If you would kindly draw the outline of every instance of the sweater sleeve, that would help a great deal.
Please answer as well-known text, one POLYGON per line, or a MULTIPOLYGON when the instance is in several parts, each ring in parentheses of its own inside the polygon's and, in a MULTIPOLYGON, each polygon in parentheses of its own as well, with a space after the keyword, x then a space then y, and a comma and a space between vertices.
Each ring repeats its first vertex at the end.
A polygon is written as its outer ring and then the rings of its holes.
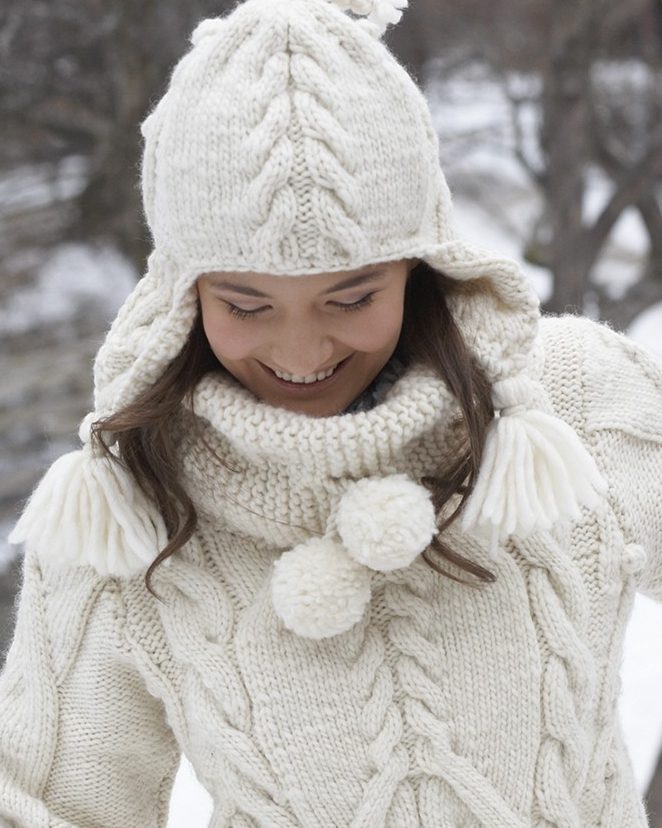
POLYGON ((587 426, 593 445, 594 456, 609 483, 609 496, 627 543, 643 549, 646 559, 642 569, 636 566, 635 583, 639 591, 655 600, 662 601, 662 361, 647 349, 603 323, 588 322, 586 326, 584 383, 587 404, 587 426))
POLYGON ((170 795, 180 756, 175 739, 167 724, 162 703, 149 694, 122 641, 123 604, 118 580, 99 576, 91 567, 63 567, 44 562, 28 549, 23 557, 21 587, 15 606, 15 630, 0 677, 0 825, 17 828, 160 828, 166 824, 170 795))

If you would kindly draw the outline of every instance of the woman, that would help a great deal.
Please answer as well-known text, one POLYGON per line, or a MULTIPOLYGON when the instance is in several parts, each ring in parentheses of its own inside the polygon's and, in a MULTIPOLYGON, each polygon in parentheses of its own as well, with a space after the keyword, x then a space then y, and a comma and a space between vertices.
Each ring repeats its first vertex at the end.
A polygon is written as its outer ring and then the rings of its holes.
POLYGON ((164 96, 144 122, 143 197, 154 245, 145 274, 115 319, 95 362, 95 406, 80 425, 81 449, 59 457, 37 486, 10 538, 25 543, 24 573, 14 638, 0 682, 0 818, 14 826, 162 826, 182 750, 214 800, 213 826, 417 826, 515 828, 530 826, 646 826, 645 808, 636 791, 616 712, 622 639, 636 589, 662 598, 662 369, 649 353, 604 325, 573 317, 541 318, 537 299, 517 265, 458 240, 452 229, 450 196, 438 160, 438 143, 422 93, 380 40, 387 24, 397 22, 403 4, 378 0, 330 3, 325 0, 247 0, 226 17, 200 22, 164 96))

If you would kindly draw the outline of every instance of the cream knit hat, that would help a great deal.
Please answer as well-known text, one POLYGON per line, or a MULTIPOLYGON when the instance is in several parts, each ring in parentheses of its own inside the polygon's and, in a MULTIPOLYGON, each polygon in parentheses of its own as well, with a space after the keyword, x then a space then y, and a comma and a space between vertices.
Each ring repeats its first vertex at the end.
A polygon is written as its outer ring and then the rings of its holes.
MULTIPOLYGON (((48 543, 54 554, 73 562, 85 562, 87 549, 105 550, 99 568, 113 575, 133 574, 148 565, 167 541, 162 519, 120 467, 94 455, 90 442, 90 423, 120 409, 156 380, 185 343, 197 313, 196 278, 211 270, 252 271, 292 276, 355 269, 370 263, 419 257, 457 282, 447 301, 459 328, 493 384, 493 402, 498 414, 489 427, 482 468, 462 519, 462 529, 487 533, 492 548, 511 534, 524 536, 564 519, 580 518, 579 505, 594 505, 607 488, 592 458, 570 426, 535 406, 540 387, 527 376, 527 364, 539 321, 539 302, 517 263, 467 244, 455 235, 451 222, 451 197, 439 163, 438 142, 424 95, 380 39, 388 24, 398 22, 407 0, 247 0, 225 17, 203 20, 191 35, 191 48, 174 68, 167 91, 141 125, 145 141, 142 174, 144 207, 154 243, 147 271, 118 313, 95 360, 95 409, 83 420, 79 433, 84 447, 59 458, 41 480, 10 537, 10 542, 48 543)), ((372 561, 373 568, 403 566, 425 546, 435 529, 420 497, 420 517, 428 528, 404 556, 372 561)), ((339 513, 348 546, 357 518, 352 508, 339 513)), ((402 481, 405 500, 412 484, 425 492, 415 481, 402 481)))

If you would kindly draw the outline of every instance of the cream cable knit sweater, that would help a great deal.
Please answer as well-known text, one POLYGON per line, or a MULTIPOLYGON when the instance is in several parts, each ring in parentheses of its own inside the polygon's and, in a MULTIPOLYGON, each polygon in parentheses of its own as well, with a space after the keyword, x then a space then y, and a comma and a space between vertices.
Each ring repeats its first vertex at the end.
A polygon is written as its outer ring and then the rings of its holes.
POLYGON ((0 825, 21 828, 151 828, 165 825, 169 795, 182 750, 215 800, 212 828, 351 826, 355 828, 478 828, 642 828, 647 824, 619 727, 616 707, 623 636, 636 588, 662 601, 662 365, 625 337, 586 319, 545 317, 530 366, 548 394, 546 404, 575 428, 610 483, 607 500, 570 529, 538 533, 522 543, 511 538, 492 562, 475 539, 453 529, 446 536, 452 547, 497 572, 497 582, 475 591, 439 575, 418 559, 408 568, 374 574, 369 613, 347 633, 323 640, 306 639, 284 630, 270 603, 269 580, 274 561, 284 550, 322 530, 327 512, 347 481, 369 474, 424 474, 458 441, 454 403, 441 383, 422 370, 409 370, 373 410, 320 421, 268 407, 226 379, 224 401, 219 398, 218 378, 203 381, 196 398, 196 414, 209 419, 204 438, 238 471, 229 471, 192 438, 186 411, 180 421, 185 480, 200 510, 200 529, 190 544, 153 581, 165 604, 147 594, 140 575, 130 580, 102 577, 91 567, 64 567, 44 549, 27 550, 14 639, 0 680, 0 825))

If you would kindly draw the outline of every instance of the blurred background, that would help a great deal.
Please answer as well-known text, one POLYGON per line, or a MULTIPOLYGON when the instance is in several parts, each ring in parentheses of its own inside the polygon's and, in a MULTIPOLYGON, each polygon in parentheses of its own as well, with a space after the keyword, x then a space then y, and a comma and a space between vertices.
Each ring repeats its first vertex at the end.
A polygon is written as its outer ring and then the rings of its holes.
MULTIPOLYGON (((432 109, 441 144, 441 160, 454 196, 459 233, 522 261, 547 313, 576 313, 608 322, 662 356, 662 4, 657 0, 578 0, 562 3, 546 0, 412 0, 400 23, 383 38, 424 90, 432 109)), ((164 92, 173 66, 188 47, 188 37, 199 19, 226 13, 235 3, 169 0, 114 3, 86 0, 3 0, 0 16, 0 377, 0 651, 0 665, 12 634, 21 551, 5 542, 22 502, 52 460, 77 445, 77 426, 91 405, 92 359, 116 311, 143 271, 150 244, 141 211, 139 177, 142 118, 164 92)), ((638 594, 626 638, 620 713, 638 784, 655 828, 662 828, 662 666, 659 645, 662 629, 662 607, 638 594)), ((185 758, 173 792, 170 828, 203 826, 212 811, 185 758)))

